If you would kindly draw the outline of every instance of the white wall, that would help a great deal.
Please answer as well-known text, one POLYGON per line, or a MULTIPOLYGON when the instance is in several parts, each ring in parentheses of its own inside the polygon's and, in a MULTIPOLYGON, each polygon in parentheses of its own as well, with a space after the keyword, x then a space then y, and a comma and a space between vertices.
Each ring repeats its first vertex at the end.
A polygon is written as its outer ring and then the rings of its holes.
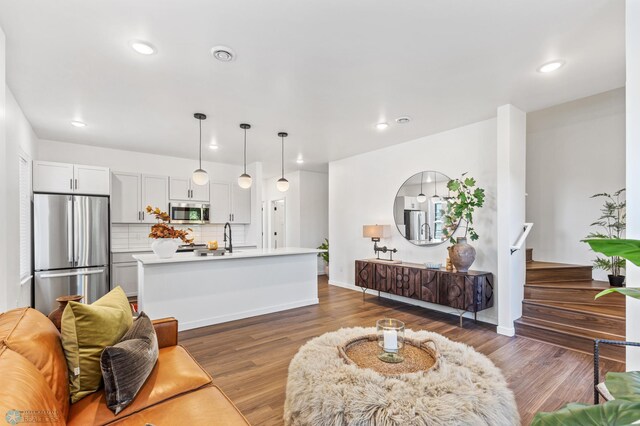
MULTIPOLYGON (((290 184, 289 190, 284 193, 277 190, 276 183, 280 176, 263 180, 263 200, 267 209, 265 231, 268 235, 267 241, 270 247, 271 241, 271 201, 285 198, 286 237, 286 245, 290 247, 301 247, 314 248, 320 245, 329 236, 328 223, 328 174, 301 170, 285 174, 290 184)), ((318 264, 318 272, 323 273, 324 265, 320 258, 318 264)))
MULTIPOLYGON (((478 180, 478 185, 484 188, 487 195, 484 208, 477 212, 475 223, 480 239, 473 244, 477 251, 477 258, 472 269, 497 273, 497 153, 496 148, 497 122, 495 118, 379 150, 332 162, 329 166, 329 231, 331 252, 330 273, 330 283, 354 289, 354 260, 374 257, 371 241, 362 237, 362 226, 368 224, 381 224, 390 225, 390 237, 378 244, 398 248, 397 258, 407 262, 444 262, 447 256, 446 243, 436 247, 417 247, 405 240, 394 225, 393 208, 396 193, 405 180, 414 174, 426 170, 439 171, 453 178, 467 172, 478 180)), ((497 324, 497 312, 495 307, 478 314, 479 319, 497 324)), ((397 299, 439 310, 450 312, 448 308, 393 296, 397 299)), ((503 280, 495 275, 496 295, 500 290, 503 280)))
MULTIPOLYGON (((637 163, 640 158, 640 3, 636 0, 627 0, 626 5, 626 127, 626 158, 627 212, 627 237, 633 239, 640 239, 640 168, 637 163)), ((627 298, 626 315, 626 338, 631 341, 640 342, 640 300, 627 298)), ((640 370, 640 348, 627 348, 626 367, 628 371, 635 371, 640 370)), ((640 287, 640 268, 631 264, 626 271, 628 287, 640 287)))
MULTIPOLYGON (((594 194, 602 192, 612 193, 625 186, 625 90, 622 88, 529 113, 527 117, 527 202, 526 213, 527 221, 535 223, 526 245, 533 249, 534 259, 539 260, 589 265, 595 257, 586 244, 579 242, 593 229, 589 225, 598 218, 603 200, 589 198, 594 194)), ((607 280, 606 271, 594 270, 594 279, 607 280)))
MULTIPOLYGON (((4 33, 0 27, 0 200, 7 200, 8 175, 6 171, 7 167, 6 130, 6 90, 5 86, 6 76, 6 63, 5 59, 6 55, 6 41, 4 33)), ((9 283, 11 278, 7 271, 7 253, 10 246, 9 239, 2 237, 0 240, 0 312, 6 311, 10 307, 9 298, 9 283)), ((5 235, 7 227, 7 221, 8 203, 2 202, 0 205, 0 235, 5 235)))

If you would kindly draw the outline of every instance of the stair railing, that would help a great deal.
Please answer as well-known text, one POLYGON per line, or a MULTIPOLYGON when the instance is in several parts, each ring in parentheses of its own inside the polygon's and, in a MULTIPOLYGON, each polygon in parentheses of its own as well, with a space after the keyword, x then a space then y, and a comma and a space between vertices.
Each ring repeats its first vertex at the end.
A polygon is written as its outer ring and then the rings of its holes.
POLYGON ((517 241, 510 248, 511 255, 522 248, 524 244, 526 239, 530 232, 533 226, 533 223, 525 223, 523 227, 523 230, 517 241))

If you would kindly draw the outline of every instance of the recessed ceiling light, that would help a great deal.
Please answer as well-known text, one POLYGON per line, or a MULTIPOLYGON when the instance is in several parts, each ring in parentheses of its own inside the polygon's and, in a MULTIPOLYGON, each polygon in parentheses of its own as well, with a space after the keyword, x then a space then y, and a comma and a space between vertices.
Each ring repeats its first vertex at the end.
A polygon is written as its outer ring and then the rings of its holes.
POLYGON ((411 118, 407 116, 403 116, 398 118, 394 121, 399 124, 405 124, 410 122, 411 120, 411 118))
POLYGON ((222 62, 230 62, 235 59, 235 55, 234 51, 230 48, 226 46, 216 46, 211 49, 211 53, 214 58, 222 62))
POLYGON ((143 55, 152 55, 156 53, 157 51, 155 47, 149 43, 145 41, 138 40, 134 40, 129 43, 131 48, 137 52, 143 55))
POLYGON ((389 126, 389 124, 385 122, 381 122, 376 124, 376 128, 379 130, 384 130, 388 128, 389 126))
POLYGON ((302 157, 298 157, 296 161, 297 164, 302 164, 304 163, 304 159, 302 157))
POLYGON ((219 146, 215 144, 210 144, 209 147, 209 149, 213 151, 217 151, 219 148, 219 146))
POLYGON ((71 121, 71 125, 75 127, 82 128, 82 127, 86 127, 86 123, 82 122, 83 121, 73 120, 75 121, 71 121))
POLYGON ((565 61, 561 60, 555 60, 546 63, 540 66, 537 70, 538 72, 543 73, 547 73, 555 71, 565 65, 565 61))

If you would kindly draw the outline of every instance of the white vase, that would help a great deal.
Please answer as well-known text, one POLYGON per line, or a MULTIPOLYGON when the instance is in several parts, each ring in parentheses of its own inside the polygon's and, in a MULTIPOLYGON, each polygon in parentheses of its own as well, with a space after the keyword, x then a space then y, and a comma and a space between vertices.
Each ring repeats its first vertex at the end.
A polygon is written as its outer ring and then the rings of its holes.
POLYGON ((158 258, 162 258, 164 259, 173 257, 177 250, 180 244, 179 239, 162 238, 157 240, 152 243, 152 249, 158 258))

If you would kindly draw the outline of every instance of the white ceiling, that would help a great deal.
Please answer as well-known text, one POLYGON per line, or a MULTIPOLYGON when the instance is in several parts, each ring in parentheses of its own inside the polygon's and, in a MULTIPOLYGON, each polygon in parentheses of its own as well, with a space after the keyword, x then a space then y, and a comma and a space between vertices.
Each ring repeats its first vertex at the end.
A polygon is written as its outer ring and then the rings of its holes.
POLYGON ((264 161, 266 174, 278 174, 280 153, 277 131, 289 131, 286 147, 287 168, 324 169, 328 161, 391 145, 494 116, 496 107, 509 102, 529 111, 624 86, 624 2, 619 0, 386 0, 271 0, 108 0, 0 0, 0 24, 7 36, 7 81, 39 138, 193 158, 197 158, 197 123, 192 113, 203 112, 210 116, 203 124, 204 144, 214 139, 221 147, 216 153, 205 149, 205 159, 238 164, 242 163, 242 133, 238 126, 243 121, 253 124, 248 137, 248 162, 264 161), (208 50, 219 44, 229 45, 238 55, 233 63, 214 61, 208 50), (159 49, 155 56, 141 56, 127 45, 131 39, 146 39, 159 49), (551 75, 535 72, 540 64, 558 57, 567 61, 566 66, 551 75), (392 121, 403 114, 413 117, 411 124, 395 125, 382 132, 375 129, 376 121, 392 121), (82 130, 69 125, 75 118, 89 124, 82 130), (302 167, 294 163, 299 153, 307 160, 302 167))

